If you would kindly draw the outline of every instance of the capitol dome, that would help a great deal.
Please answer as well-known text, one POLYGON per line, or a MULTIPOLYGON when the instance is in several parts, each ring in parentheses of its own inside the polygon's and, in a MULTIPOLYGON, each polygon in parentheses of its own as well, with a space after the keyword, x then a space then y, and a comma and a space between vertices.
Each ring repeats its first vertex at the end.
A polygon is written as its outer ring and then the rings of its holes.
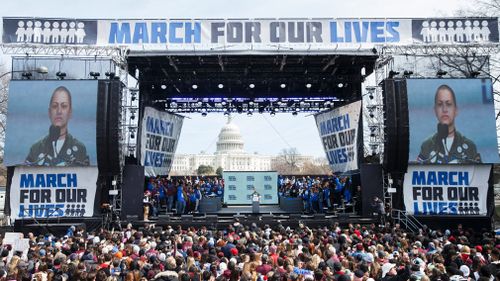
POLYGON ((244 153, 244 143, 239 129, 236 125, 231 122, 232 118, 228 116, 228 120, 226 124, 221 130, 219 134, 217 143, 216 144, 216 150, 215 154, 231 154, 244 153))

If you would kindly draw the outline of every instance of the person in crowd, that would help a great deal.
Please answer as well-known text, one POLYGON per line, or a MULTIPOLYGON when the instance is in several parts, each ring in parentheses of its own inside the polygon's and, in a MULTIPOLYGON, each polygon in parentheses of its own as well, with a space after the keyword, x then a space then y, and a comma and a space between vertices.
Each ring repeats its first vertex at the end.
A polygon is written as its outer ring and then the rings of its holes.
POLYGON ((227 225, 216 228, 171 226, 159 227, 152 224, 146 225, 139 230, 131 225, 119 230, 110 231, 103 229, 87 232, 81 227, 73 227, 63 236, 46 233, 38 235, 31 234, 27 236, 28 243, 25 252, 17 252, 12 245, 4 244, 0 250, 0 280, 191 280, 304 280, 345 281, 350 280, 365 281, 448 280, 494 280, 499 277, 498 269, 500 238, 487 231, 478 233, 471 229, 433 230, 424 227, 418 234, 406 232, 398 226, 356 225, 352 224, 342 227, 337 224, 312 228, 301 222, 297 228, 285 227, 279 223, 272 226, 249 224, 237 220, 227 225))

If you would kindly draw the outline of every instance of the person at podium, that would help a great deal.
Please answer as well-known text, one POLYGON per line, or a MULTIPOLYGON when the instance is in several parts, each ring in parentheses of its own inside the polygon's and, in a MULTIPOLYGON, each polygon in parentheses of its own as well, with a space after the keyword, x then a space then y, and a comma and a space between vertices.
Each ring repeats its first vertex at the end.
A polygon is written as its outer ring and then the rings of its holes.
POLYGON ((429 137, 422 143, 420 152, 417 158, 417 162, 425 164, 432 163, 438 164, 453 163, 481 163, 481 157, 477 150, 475 143, 460 133, 456 128, 455 123, 455 119, 459 112, 454 91, 447 85, 440 85, 436 91, 434 103, 434 111, 438 121, 436 133, 429 137))

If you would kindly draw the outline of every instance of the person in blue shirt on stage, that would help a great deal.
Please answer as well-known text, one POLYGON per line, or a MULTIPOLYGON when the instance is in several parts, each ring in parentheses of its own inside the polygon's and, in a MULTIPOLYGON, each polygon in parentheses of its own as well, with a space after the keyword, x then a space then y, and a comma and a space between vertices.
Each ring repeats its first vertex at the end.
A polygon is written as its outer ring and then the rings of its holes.
POLYGON ((177 195, 176 200, 177 198, 176 209, 176 213, 179 214, 184 214, 185 209, 186 205, 186 198, 183 189, 183 183, 181 182, 178 183, 177 191, 177 195))

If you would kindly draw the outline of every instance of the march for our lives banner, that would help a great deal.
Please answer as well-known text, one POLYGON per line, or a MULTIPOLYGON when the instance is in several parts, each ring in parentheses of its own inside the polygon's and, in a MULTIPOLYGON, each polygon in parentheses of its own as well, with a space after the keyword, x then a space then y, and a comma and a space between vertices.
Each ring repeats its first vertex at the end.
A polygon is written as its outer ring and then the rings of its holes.
POLYGON ((141 124, 141 163, 144 167, 146 176, 153 177, 159 175, 167 175, 170 171, 183 123, 183 116, 157 110, 147 106, 144 111, 143 118, 141 124))
POLYGON ((10 194, 10 203, 12 219, 35 218, 76 217, 89 217, 93 216, 94 204, 98 171, 97 167, 54 167, 50 168, 40 167, 16 167, 13 175, 10 194))
POLYGON ((358 134, 361 106, 361 100, 348 105, 315 115, 316 122, 324 149, 331 169, 335 172, 346 172, 358 169, 358 154, 357 150, 358 134))
POLYGON ((404 199, 406 210, 409 214, 420 215, 453 215, 462 216, 466 215, 483 216, 487 215, 487 205, 488 183, 491 167, 490 165, 413 165, 408 167, 408 171, 405 175, 404 182, 404 199))

